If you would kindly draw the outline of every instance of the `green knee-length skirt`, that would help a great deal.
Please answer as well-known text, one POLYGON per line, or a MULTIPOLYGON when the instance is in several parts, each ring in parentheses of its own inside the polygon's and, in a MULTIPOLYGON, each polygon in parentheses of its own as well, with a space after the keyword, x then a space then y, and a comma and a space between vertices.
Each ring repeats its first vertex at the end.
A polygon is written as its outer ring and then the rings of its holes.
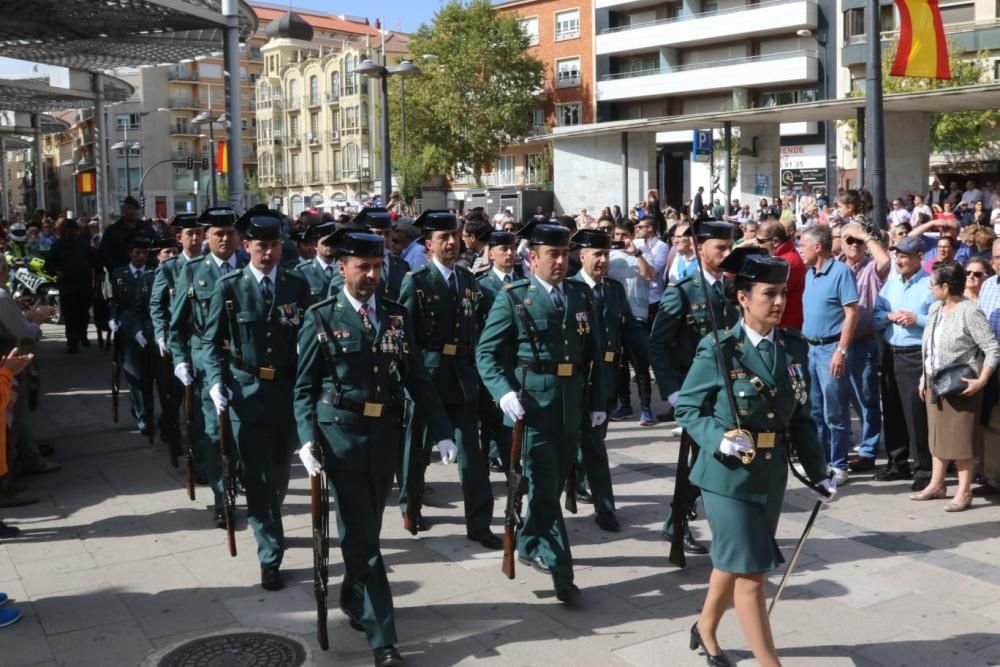
POLYGON ((770 494, 766 504, 758 504, 702 490, 702 498, 712 535, 710 556, 715 569, 734 574, 749 574, 772 572, 784 561, 775 539, 784 493, 770 494))

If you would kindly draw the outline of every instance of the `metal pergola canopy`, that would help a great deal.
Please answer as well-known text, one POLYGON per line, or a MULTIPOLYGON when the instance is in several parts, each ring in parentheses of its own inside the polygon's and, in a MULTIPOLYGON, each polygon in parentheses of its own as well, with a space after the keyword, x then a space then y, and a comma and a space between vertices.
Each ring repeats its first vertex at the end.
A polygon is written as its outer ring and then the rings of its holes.
MULTIPOLYGON (((92 92, 51 86, 47 78, 26 78, 22 79, 0 79, 0 107, 10 110, 32 113, 43 111, 60 111, 91 107, 95 97, 92 92)), ((104 101, 109 102, 123 101, 133 94, 134 88, 128 83, 120 79, 106 75, 102 77, 104 101)))
MULTIPOLYGON (((0 22, 0 56, 77 69, 96 70, 172 63, 203 56, 222 50, 225 17, 221 14, 222 0, 23 0, 19 2, 3 2, 3 18, 0 22)), ((259 25, 255 14, 247 3, 239 0, 240 39, 246 42, 259 25)))
MULTIPOLYGON (((68 130, 70 125, 67 121, 48 114, 41 114, 38 116, 40 123, 40 127, 42 135, 55 134, 68 130)), ((7 125, 3 124, 3 118, 0 114, 0 134, 9 135, 29 135, 34 133, 34 128, 29 126, 7 125)))
MULTIPOLYGON (((24 150, 32 148, 33 144, 30 142, 20 138, 7 136, 3 136, 3 143, 5 150, 9 151, 16 150, 24 150)), ((4 156, 0 156, 1 160, 4 156)), ((0 217, 2 217, 1 213, 0 217)))

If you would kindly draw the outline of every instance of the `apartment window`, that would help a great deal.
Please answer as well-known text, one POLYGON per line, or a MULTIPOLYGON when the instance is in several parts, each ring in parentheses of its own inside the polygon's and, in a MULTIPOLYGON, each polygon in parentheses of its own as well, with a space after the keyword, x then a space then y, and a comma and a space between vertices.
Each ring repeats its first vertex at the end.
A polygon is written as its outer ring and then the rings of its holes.
POLYGON ((139 113, 131 113, 127 114, 116 114, 116 128, 120 130, 126 129, 140 129, 141 117, 139 113))
POLYGON ((319 87, 318 77, 314 75, 309 78, 310 96, 310 105, 314 106, 320 104, 319 87))
POLYGON ((525 167, 524 165, 525 180, 526 184, 534 184, 538 182, 540 169, 542 164, 542 153, 530 153, 525 156, 525 167))
POLYGON ((531 17, 520 20, 520 25, 523 31, 529 39, 529 45, 534 46, 539 44, 539 28, 538 17, 531 17))
POLYGON ((354 144, 349 144, 346 148, 346 168, 348 177, 355 177, 357 176, 356 172, 358 168, 358 147, 354 144))
MULTIPOLYGON (((845 43, 858 43, 864 40, 866 30, 864 17, 865 13, 863 8, 855 8, 844 12, 844 35, 845 43)), ((880 28, 882 32, 892 31, 896 29, 896 20, 893 5, 880 6, 880 28)), ((956 6, 967 6, 971 8, 973 3, 966 1, 964 2, 951 3, 956 6)), ((941 8, 944 22, 948 23, 952 20, 945 16, 943 4, 941 8)), ((960 20, 973 20, 969 18, 960 20)))
POLYGON ((580 57, 575 57, 556 61, 556 87, 566 87, 579 86, 581 81, 580 68, 580 57))
POLYGON ((975 3, 971 1, 965 0, 957 2, 950 2, 944 1, 939 3, 940 10, 943 24, 949 24, 973 22, 975 19, 975 3))
POLYGON ((290 107, 293 108, 297 107, 299 102, 298 81, 296 80, 290 80, 288 87, 288 96, 290 107))
POLYGON ((541 126, 545 125, 545 113, 544 108, 535 108, 530 111, 531 124, 534 126, 541 126))
POLYGON ((184 191, 193 191, 193 179, 192 174, 193 170, 189 170, 185 168, 182 167, 178 168, 174 168, 173 181, 175 190, 184 191))
POLYGON ((335 98, 339 97, 340 85, 340 76, 339 72, 333 72, 331 75, 331 95, 335 98))
MULTIPOLYGON (((128 151, 129 157, 141 157, 141 146, 134 144, 129 146, 128 151)), ((125 148, 120 148, 116 150, 117 156, 121 158, 125 156, 125 148)))
POLYGON ((581 103, 575 103, 561 104, 557 106, 558 114, 558 122, 560 126, 566 126, 579 125, 581 122, 581 103))
POLYGON ((580 37, 580 14, 579 9, 575 9, 555 13, 555 41, 580 37))
POLYGON ((315 139, 319 137, 319 112, 315 112, 310 114, 310 131, 315 139))
POLYGON ((297 138, 299 135, 299 119, 297 115, 290 116, 290 138, 297 138))
POLYGON ((290 165, 290 177, 292 181, 297 181, 301 173, 300 164, 300 156, 296 154, 291 156, 290 165))
POLYGON ((337 181, 341 180, 343 171, 342 152, 338 150, 339 151, 334 151, 333 158, 334 156, 333 165, 334 172, 333 175, 333 180, 337 181))
POLYGON ((215 63, 208 63, 200 62, 198 65, 198 72, 201 77, 206 78, 221 79, 223 76, 222 65, 215 63))
POLYGON ((320 174, 320 153, 317 151, 311 153, 311 175, 315 180, 320 174))
POLYGON ((771 107, 790 104, 803 103, 811 103, 817 100, 817 89, 806 89, 802 90, 796 90, 760 93, 758 107, 771 107))
POLYGON ((515 157, 512 155, 500 155, 495 165, 495 170, 498 185, 509 185, 515 183, 515 157))

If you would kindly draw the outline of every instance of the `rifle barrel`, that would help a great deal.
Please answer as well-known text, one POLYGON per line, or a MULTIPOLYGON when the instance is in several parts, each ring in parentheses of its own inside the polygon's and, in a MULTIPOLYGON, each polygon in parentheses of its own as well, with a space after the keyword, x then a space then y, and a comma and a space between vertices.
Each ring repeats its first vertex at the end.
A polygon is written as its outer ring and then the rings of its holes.
POLYGON ((523 446, 524 428, 523 419, 519 419, 514 422, 507 485, 507 502, 505 510, 505 516, 503 546, 503 555, 501 569, 502 573, 509 579, 515 578, 515 544, 516 532, 518 521, 519 495, 523 490, 521 456, 523 446))

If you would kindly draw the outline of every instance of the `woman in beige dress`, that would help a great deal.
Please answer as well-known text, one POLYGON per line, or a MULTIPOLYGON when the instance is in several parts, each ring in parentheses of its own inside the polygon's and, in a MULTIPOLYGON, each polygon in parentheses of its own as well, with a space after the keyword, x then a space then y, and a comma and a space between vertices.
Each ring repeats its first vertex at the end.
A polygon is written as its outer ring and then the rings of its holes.
POLYGON ((921 397, 926 403, 928 413, 929 447, 933 457, 931 480, 922 492, 911 495, 911 499, 919 501, 942 499, 947 495, 945 478, 948 462, 954 459, 958 472, 958 488, 952 501, 944 506, 945 511, 953 512, 966 510, 972 502, 971 488, 974 475, 974 451, 976 438, 983 438, 979 420, 983 391, 993 371, 1000 362, 1000 346, 985 317, 972 301, 962 296, 967 282, 964 266, 952 261, 934 263, 930 285, 931 292, 936 302, 930 308, 922 340, 924 370, 919 387, 921 397), (967 386, 959 393, 947 396, 936 396, 932 381, 936 371, 955 364, 967 364, 977 376, 963 379, 967 386))

